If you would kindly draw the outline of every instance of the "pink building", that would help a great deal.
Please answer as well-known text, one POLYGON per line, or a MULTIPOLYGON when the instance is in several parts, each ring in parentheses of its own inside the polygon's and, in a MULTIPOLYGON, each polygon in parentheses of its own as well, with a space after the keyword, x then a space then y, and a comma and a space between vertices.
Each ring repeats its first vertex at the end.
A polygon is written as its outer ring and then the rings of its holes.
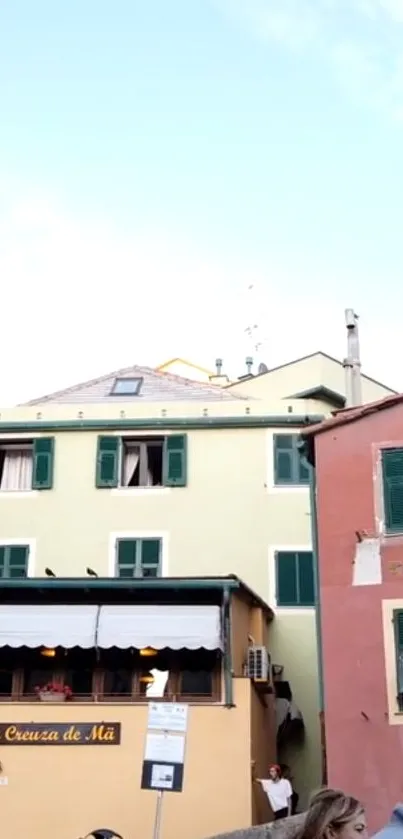
POLYGON ((403 798, 403 395, 396 395, 366 406, 340 411, 334 417, 304 431, 307 453, 315 469, 316 527, 318 563, 319 621, 321 641, 328 783, 356 795, 366 806, 371 831, 378 829, 388 820, 392 807, 403 798))

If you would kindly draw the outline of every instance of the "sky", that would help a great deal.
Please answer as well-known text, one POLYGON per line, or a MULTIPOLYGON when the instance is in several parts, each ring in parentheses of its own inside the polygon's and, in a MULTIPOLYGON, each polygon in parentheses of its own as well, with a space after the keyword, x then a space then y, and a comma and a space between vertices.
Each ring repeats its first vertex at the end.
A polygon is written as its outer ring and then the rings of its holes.
POLYGON ((320 349, 342 359, 346 350, 344 308, 353 306, 359 315, 363 372, 403 391, 401 362, 403 291, 403 0, 113 0, 69 0, 69 4, 47 0, 17 0, 0 4, 0 405, 12 404, 131 364, 154 365, 178 355, 211 368, 218 355, 230 376, 245 372, 245 355, 272 366, 320 349), (245 330, 256 325, 251 341, 245 330))

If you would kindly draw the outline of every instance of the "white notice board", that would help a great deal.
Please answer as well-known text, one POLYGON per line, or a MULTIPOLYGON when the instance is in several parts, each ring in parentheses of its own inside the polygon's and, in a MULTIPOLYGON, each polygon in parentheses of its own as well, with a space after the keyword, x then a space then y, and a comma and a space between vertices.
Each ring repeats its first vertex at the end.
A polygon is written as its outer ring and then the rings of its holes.
POLYGON ((182 734, 173 734, 155 733, 147 732, 144 760, 152 762, 173 763, 183 764, 185 755, 185 736, 182 734))
POLYGON ((188 711, 188 705, 177 703, 149 703, 148 718, 148 729, 160 731, 165 731, 183 733, 187 733, 188 711))

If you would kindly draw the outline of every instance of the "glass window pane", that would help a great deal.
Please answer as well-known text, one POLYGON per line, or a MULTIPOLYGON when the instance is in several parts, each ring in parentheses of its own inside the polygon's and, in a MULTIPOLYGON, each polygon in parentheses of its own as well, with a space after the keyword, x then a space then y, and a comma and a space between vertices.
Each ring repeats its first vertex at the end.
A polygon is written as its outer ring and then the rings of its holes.
POLYGON ((211 671, 201 670, 203 671, 183 671, 181 674, 181 686, 180 690, 181 694, 187 694, 195 696, 211 696, 213 692, 213 675, 211 671))

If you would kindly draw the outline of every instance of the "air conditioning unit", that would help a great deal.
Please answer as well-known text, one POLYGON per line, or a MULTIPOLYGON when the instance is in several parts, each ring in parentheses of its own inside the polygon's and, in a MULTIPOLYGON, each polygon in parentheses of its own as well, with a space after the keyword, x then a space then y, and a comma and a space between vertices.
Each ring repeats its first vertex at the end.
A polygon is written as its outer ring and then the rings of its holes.
POLYGON ((266 648, 262 646, 253 645, 248 648, 247 669, 247 676, 255 682, 266 683, 271 682, 271 664, 270 657, 266 648))

